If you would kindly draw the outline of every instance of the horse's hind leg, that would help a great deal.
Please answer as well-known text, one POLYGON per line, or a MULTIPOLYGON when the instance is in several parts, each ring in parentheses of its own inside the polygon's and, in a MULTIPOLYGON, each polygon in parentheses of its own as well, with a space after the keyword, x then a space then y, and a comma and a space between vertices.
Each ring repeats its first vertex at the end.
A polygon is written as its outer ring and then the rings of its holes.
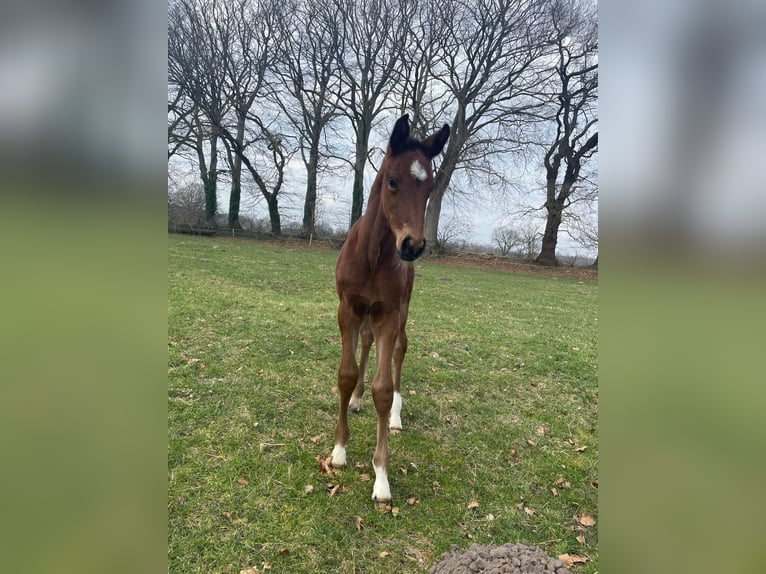
POLYGON ((365 384, 366 369, 368 361, 370 349, 374 339, 373 331, 370 318, 368 316, 363 319, 360 330, 362 346, 359 367, 359 374, 356 386, 352 394, 349 406, 350 412, 359 412, 361 405, 361 400, 364 392, 365 384))
POLYGON ((404 326, 402 325, 398 334, 394 348, 393 354, 394 366, 394 389, 393 398, 389 423, 389 429, 394 433, 399 433, 402 429, 401 415, 402 399, 400 387, 402 365, 407 349, 407 337, 404 326))
POLYGON ((350 306, 341 301, 338 310, 338 320, 342 341, 342 354, 338 372, 339 412, 334 434, 334 446, 331 458, 331 465, 338 467, 346 466, 346 451, 345 446, 349 436, 349 430, 347 418, 348 405, 359 376, 359 370, 356 363, 355 353, 361 321, 350 306))

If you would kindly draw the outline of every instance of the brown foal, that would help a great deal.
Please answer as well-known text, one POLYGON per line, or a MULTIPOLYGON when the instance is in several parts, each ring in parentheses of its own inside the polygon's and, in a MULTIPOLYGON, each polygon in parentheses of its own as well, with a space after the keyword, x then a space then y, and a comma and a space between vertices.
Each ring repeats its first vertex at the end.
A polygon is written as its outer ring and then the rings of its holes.
POLYGON ((346 445, 349 435, 347 411, 358 411, 364 388, 365 370, 371 344, 376 341, 376 373, 372 383, 373 402, 377 413, 377 444, 373 460, 373 467, 376 475, 372 497, 377 504, 385 504, 391 501, 388 473, 389 464, 388 439, 389 428, 395 432, 401 430, 400 412, 402 403, 400 389, 401 367, 407 348, 406 324, 414 277, 412 263, 425 251, 424 224, 426 204, 433 185, 432 158, 441 152, 449 136, 450 128, 445 124, 439 131, 422 141, 410 138, 409 115, 404 115, 395 124, 388 147, 370 191, 367 209, 362 217, 353 225, 339 254, 336 266, 336 289, 339 297, 338 318, 342 341, 342 356, 338 370, 339 414, 335 430, 332 466, 346 466, 346 445), (356 361, 356 350, 360 332, 362 341, 360 366, 356 361), (395 374, 392 378, 392 360, 395 374))

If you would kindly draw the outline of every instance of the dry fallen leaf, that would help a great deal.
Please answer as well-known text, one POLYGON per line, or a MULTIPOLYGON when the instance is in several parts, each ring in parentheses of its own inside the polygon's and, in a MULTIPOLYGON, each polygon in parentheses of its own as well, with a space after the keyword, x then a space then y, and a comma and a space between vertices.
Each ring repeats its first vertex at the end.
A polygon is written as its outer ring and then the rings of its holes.
POLYGON ((237 479, 237 483, 244 486, 249 484, 249 480, 243 477, 239 477, 241 478, 237 479))
POLYGON ((553 496, 556 497, 558 496, 558 490, 554 487, 552 487, 551 490, 553 496))
POLYGON ((358 478, 359 478, 359 481, 366 482, 371 480, 369 479, 371 479, 369 474, 360 474, 358 478))
POLYGON ((232 514, 229 512, 223 512, 221 516, 225 519, 231 522, 233 518, 232 519, 232 514))
POLYGON ((599 484, 598 481, 594 481, 590 484, 595 488, 598 488, 599 484))
POLYGON ((251 566, 241 570, 239 574, 257 574, 259 573, 258 568, 254 566, 251 566))
POLYGON ((287 556, 290 553, 288 548, 283 547, 278 550, 278 554, 283 556, 287 556))
POLYGON ((406 501, 408 505, 413 506, 418 505, 420 501, 415 497, 414 496, 409 498, 406 501))
POLYGON ((576 539, 579 543, 583 545, 586 543, 584 535, 580 534, 576 537, 576 539))
POLYGON ((528 507, 525 507, 524 510, 525 513, 530 516, 534 516, 536 513, 537 512, 533 509, 528 507))
POLYGON ((403 475, 407 475, 408 473, 408 469, 403 467, 399 469, 400 471, 403 475))
POLYGON ((387 551, 382 551, 377 555, 381 558, 384 558, 390 555, 391 554, 387 551))
POLYGON ((535 442, 531 440, 527 440, 527 442, 528 446, 532 447, 536 447, 536 443, 535 442))
POLYGON ((479 503, 478 502, 474 500, 475 501, 470 501, 467 506, 468 511, 469 510, 479 507, 479 503))
POLYGON ((321 456, 317 455, 315 458, 318 464, 320 470, 320 474, 324 473, 331 477, 334 473, 330 464, 332 457, 331 455, 326 458, 322 458, 321 456))
POLYGON ((416 396, 416 392, 415 390, 411 390, 410 389, 409 394, 414 396, 415 394, 416 396))
POLYGON ((311 442, 314 444, 318 444, 320 441, 320 435, 316 435, 316 436, 310 438, 310 442, 311 442))
POLYGON ((588 447, 586 446, 582 446, 575 449, 575 452, 580 452, 580 453, 585 451, 588 447))
POLYGON ((310 484, 308 484, 304 486, 304 493, 307 494, 311 494, 314 490, 314 486, 310 484))
POLYGON ((398 507, 392 507, 391 512, 392 515, 396 517, 397 516, 398 516, 400 512, 400 508, 398 507))
POLYGON ((558 556, 558 559, 563 563, 565 567, 570 568, 577 563, 586 563, 588 560, 588 558, 580 555, 574 554, 563 554, 558 556))
POLYGON ((341 485, 328 485, 329 491, 329 497, 334 497, 340 486, 341 485))
POLYGON ((352 520, 354 526, 356 530, 360 531, 364 528, 363 521, 362 517, 358 516, 354 516, 352 520))
POLYGON ((587 515, 583 515, 578 518, 578 522, 584 526, 588 527, 596 525, 596 521, 591 517, 587 515))
POLYGON ((544 435, 550 433, 549 428, 543 425, 541 425, 536 428, 536 433, 540 435, 544 435))

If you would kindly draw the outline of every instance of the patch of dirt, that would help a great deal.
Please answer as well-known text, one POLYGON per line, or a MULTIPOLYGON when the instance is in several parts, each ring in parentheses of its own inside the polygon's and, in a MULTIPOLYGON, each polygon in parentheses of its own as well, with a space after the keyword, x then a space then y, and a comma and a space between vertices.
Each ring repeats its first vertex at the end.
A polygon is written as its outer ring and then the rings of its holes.
POLYGON ((583 280, 598 280, 598 270, 591 267, 570 267, 566 266, 552 267, 542 266, 531 262, 508 259, 500 256, 482 253, 463 252, 453 256, 430 256, 429 260, 446 264, 471 267, 498 269, 519 273, 538 274, 561 277, 568 277, 583 280))
POLYGON ((501 546, 472 544, 467 550, 461 552, 455 544, 429 569, 429 574, 473 574, 477 573, 490 574, 571 574, 560 560, 552 558, 536 547, 532 547, 520 544, 506 544, 501 546))

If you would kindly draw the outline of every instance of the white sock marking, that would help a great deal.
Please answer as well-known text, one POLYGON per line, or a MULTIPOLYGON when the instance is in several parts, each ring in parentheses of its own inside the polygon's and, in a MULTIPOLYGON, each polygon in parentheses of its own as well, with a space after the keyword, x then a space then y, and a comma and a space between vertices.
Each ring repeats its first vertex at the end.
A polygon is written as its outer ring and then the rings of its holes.
POLYGON ((372 500, 380 502, 386 502, 391 501, 391 496, 387 473, 384 468, 375 466, 373 462, 373 466, 376 476, 373 489, 372 500))
POLYGON ((333 449, 332 453, 332 457, 331 464, 337 467, 341 467, 346 465, 346 448, 342 445, 336 444, 333 449))
POLYGON ((400 415, 401 414, 402 400, 401 394, 398 392, 394 392, 393 400, 391 409, 390 413, 389 428, 393 429, 402 430, 402 425, 400 415))
POLYGON ((416 159, 411 165, 410 172, 413 176, 418 182, 424 182, 427 178, 427 173, 425 169, 420 162, 416 159))

